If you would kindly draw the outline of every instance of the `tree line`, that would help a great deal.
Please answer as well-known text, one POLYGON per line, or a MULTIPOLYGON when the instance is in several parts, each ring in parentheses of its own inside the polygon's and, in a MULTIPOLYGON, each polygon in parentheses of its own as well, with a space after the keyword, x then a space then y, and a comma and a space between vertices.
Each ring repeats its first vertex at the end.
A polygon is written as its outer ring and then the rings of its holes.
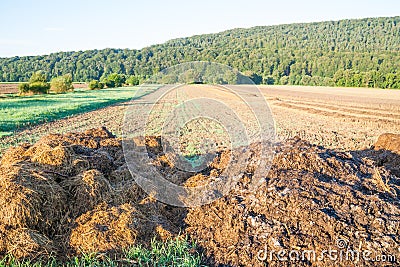
POLYGON ((144 80, 163 69, 181 63, 191 61, 211 61, 228 65, 251 77, 255 83, 273 84, 343 86, 391 88, 400 88, 400 16, 387 18, 373 18, 312 23, 306 23, 236 29, 214 34, 207 34, 171 40, 163 44, 155 45, 138 50, 130 49, 110 49, 52 53, 51 55, 23 57, 0 58, 0 81, 17 82, 27 81, 34 72, 42 70, 47 74, 49 79, 71 73, 73 81, 106 81, 108 76, 114 73, 123 75, 127 78, 144 80))
MULTIPOLYGON (((74 90, 72 79, 72 75, 70 73, 60 76, 54 77, 48 82, 46 75, 43 71, 37 71, 32 74, 28 82, 20 83, 18 87, 20 95, 45 94, 49 93, 50 91, 54 93, 65 93, 74 90)), ((103 78, 101 81, 93 80, 88 83, 88 88, 92 90, 98 89, 102 89, 107 86, 107 88, 111 88, 120 87, 124 85, 128 85, 133 86, 139 84, 139 79, 135 76, 131 76, 127 78, 124 74, 113 73, 103 78)))

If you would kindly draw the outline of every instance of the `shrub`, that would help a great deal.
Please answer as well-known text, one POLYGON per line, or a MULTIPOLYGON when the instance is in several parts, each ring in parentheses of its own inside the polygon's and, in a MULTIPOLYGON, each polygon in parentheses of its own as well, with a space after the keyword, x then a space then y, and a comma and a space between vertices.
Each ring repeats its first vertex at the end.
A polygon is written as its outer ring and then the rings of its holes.
POLYGON ((46 82, 35 82, 33 83, 23 83, 19 85, 19 93, 23 95, 24 94, 47 94, 50 88, 50 84, 46 82))
POLYGON ((116 87, 115 82, 112 80, 105 79, 104 81, 103 81, 105 85, 109 88, 113 88, 116 87))
POLYGON ((46 83, 47 81, 46 75, 41 71, 37 71, 33 73, 29 81, 29 85, 30 84, 38 82, 46 83))
POLYGON ((108 74, 107 78, 106 78, 102 80, 108 88, 121 87, 125 82, 125 76, 121 74, 113 73, 109 75, 108 74))
POLYGON ((88 85, 89 89, 93 90, 98 89, 103 89, 104 87, 104 83, 100 82, 97 80, 93 80, 91 81, 90 81, 88 85))
POLYGON ((133 75, 129 77, 126 81, 127 84, 133 86, 139 85, 139 78, 136 76, 133 75))
POLYGON ((34 82, 29 84, 29 92, 31 92, 35 94, 44 94, 48 93, 48 92, 50 88, 50 84, 46 82, 34 82))
POLYGON ((88 83, 88 88, 92 90, 97 89, 98 89, 98 83, 100 83, 96 80, 93 80, 88 83))
POLYGON ((59 93, 65 93, 65 92, 73 90, 72 79, 72 75, 70 74, 65 74, 67 75, 60 76, 52 79, 50 85, 51 83, 51 88, 54 92, 59 93))
POLYGON ((20 95, 21 94, 25 94, 29 92, 30 87, 28 83, 20 83, 18 87, 20 95))
POLYGON ((47 81, 46 76, 42 71, 38 71, 34 73, 33 73, 29 81, 29 83, 23 83, 19 85, 19 93, 22 94, 43 94, 48 93, 49 89, 50 89, 50 85, 47 81))

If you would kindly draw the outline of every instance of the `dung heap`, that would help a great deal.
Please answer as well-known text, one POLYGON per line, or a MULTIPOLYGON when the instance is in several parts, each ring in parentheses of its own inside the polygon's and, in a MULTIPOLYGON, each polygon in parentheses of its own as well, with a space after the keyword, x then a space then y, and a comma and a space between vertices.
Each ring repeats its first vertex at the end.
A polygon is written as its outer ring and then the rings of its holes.
POLYGON ((395 175, 396 169, 385 168, 385 164, 389 167, 399 160, 399 155, 384 149, 348 152, 337 152, 313 145, 305 141, 296 138, 276 146, 277 154, 265 182, 256 190, 249 190, 248 185, 252 178, 251 173, 244 176, 236 188, 228 195, 219 199, 211 204, 189 210, 185 220, 187 224, 186 232, 202 246, 212 264, 223 264, 237 266, 273 266, 376 266, 376 259, 383 259, 387 261, 381 266, 393 266, 393 261, 398 263, 400 238, 400 207, 399 203, 400 187, 400 177, 395 175), (368 256, 363 257, 364 251, 368 256))
POLYGON ((49 256, 74 255, 84 252, 103 252, 116 253, 139 242, 146 245, 153 237, 163 238, 168 232, 171 237, 179 232, 178 222, 167 220, 168 211, 163 204, 151 200, 135 183, 125 164, 120 140, 116 138, 105 128, 87 130, 85 133, 53 134, 44 137, 33 145, 24 144, 15 148, 11 148, 5 153, 0 162, 0 251, 1 255, 11 254, 18 258, 38 259, 49 256))
MULTIPOLYGON (((258 144, 243 149, 250 151, 249 166, 243 166, 243 175, 234 189, 227 195, 207 205, 189 209, 171 207, 156 201, 137 186, 125 163, 120 139, 116 138, 105 127, 80 133, 52 134, 44 137, 33 145, 25 144, 9 149, 3 156, 0 163, 0 255, 11 254, 20 259, 42 259, 52 255, 61 258, 94 251, 117 255, 123 249, 135 244, 147 245, 153 237, 163 240, 181 234, 187 235, 197 243, 205 255, 205 263, 210 265, 263 266, 266 262, 271 266, 355 266, 374 266, 376 262, 363 258, 330 258, 326 256, 318 259, 322 252, 330 249, 340 251, 372 251, 370 258, 380 255, 400 257, 398 247, 400 240, 400 210, 399 203, 400 185, 398 167, 399 156, 393 136, 387 141, 379 141, 373 149, 362 151, 338 152, 313 145, 305 141, 295 138, 276 145, 276 155, 270 171, 265 180, 256 190, 249 188, 254 171, 250 163, 258 161, 258 144), (274 252, 292 252, 291 259, 279 260, 274 252), (317 258, 301 258, 303 251, 314 251, 317 258)), ((171 181, 189 188, 204 184, 218 176, 227 165, 230 153, 226 150, 219 153, 206 169, 198 173, 186 173, 176 168, 163 153, 160 137, 146 137, 145 142, 150 158, 154 158, 154 165, 171 181)))

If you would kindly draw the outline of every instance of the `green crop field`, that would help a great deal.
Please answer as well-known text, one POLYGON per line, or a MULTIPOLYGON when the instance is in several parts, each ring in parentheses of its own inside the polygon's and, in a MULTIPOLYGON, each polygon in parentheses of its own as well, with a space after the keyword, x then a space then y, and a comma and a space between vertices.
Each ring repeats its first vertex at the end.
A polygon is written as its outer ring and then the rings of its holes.
POLYGON ((73 92, 62 94, 54 94, 27 96, 8 95, 4 98, 0 98, 0 137, 10 135, 16 130, 44 122, 46 122, 98 109, 116 103, 130 100, 134 97, 138 87, 124 87, 120 88, 97 90, 76 90, 73 92))

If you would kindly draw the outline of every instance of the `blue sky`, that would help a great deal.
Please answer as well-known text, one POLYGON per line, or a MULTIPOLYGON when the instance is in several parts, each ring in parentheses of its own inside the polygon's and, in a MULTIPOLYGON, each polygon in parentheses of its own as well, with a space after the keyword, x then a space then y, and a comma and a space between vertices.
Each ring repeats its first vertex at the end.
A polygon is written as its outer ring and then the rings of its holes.
POLYGON ((47 54, 52 52, 108 48, 132 48, 139 49, 146 46, 164 42, 173 38, 190 36, 197 34, 217 32, 233 28, 299 22, 307 22, 369 17, 392 16, 400 15, 400 1, 396 0, 333 0, 329 1, 301 0, 266 1, 258 0, 235 1, 219 0, 186 1, 180 0, 145 0, 141 1, 117 0, 112 1, 92 0, 47 1, 33 0, 0 0, 0 57, 47 54))

